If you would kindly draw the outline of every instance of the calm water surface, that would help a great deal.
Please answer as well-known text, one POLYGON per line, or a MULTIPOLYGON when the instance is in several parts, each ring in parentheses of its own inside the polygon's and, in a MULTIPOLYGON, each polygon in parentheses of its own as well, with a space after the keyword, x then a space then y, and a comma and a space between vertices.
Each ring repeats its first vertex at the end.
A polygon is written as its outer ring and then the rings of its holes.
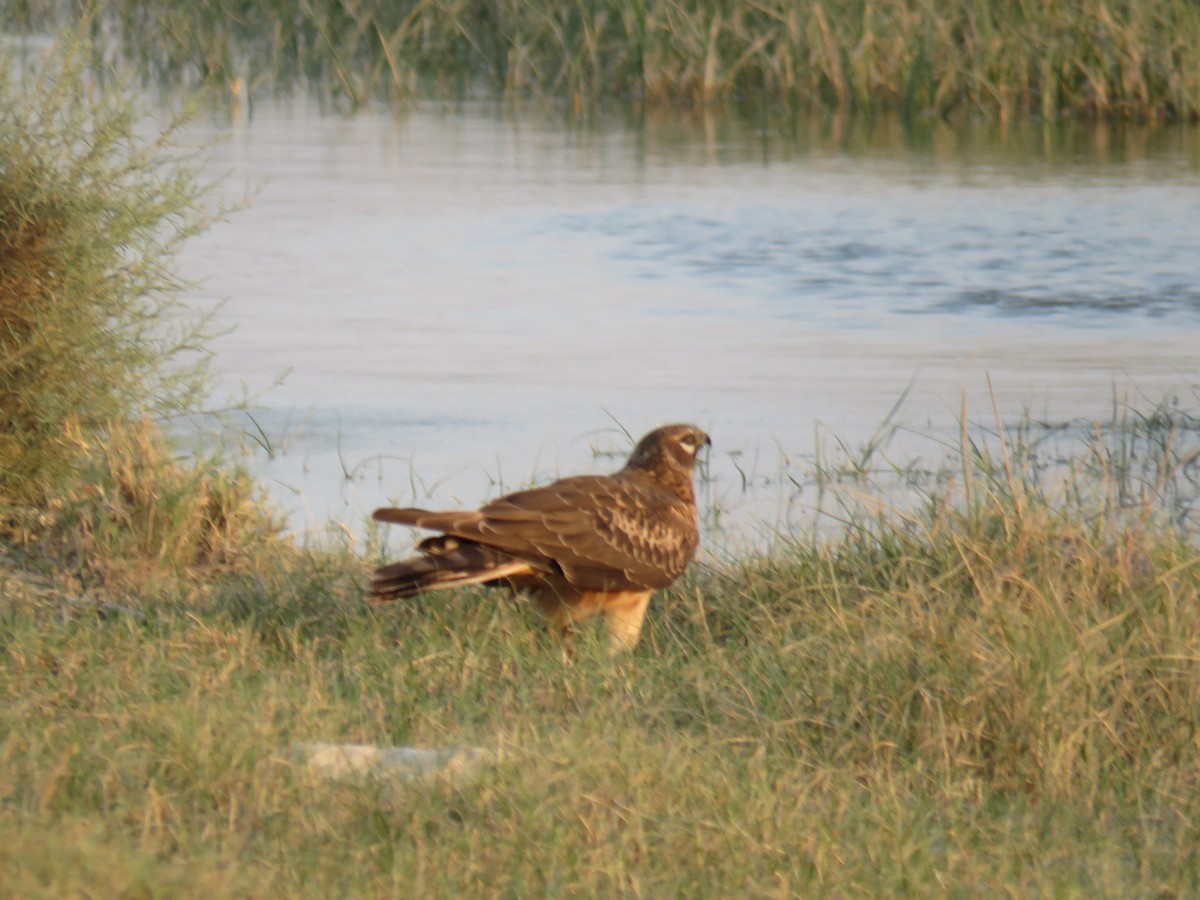
POLYGON ((199 307, 224 300, 218 319, 233 329, 214 343, 219 398, 260 393, 253 414, 226 417, 232 433, 265 431, 274 455, 258 452, 252 462, 301 530, 319 530, 332 520, 358 532, 369 509, 387 501, 455 506, 549 477, 615 468, 631 433, 677 419, 698 422, 714 435, 706 502, 720 506, 726 533, 761 544, 775 530, 802 527, 812 491, 802 491, 816 443, 857 445, 869 438, 907 388, 896 452, 938 461, 965 399, 971 420, 994 422, 988 376, 1002 417, 1027 411, 1050 420, 1108 416, 1115 394, 1149 402, 1174 393, 1194 402, 1200 377, 1200 137, 1184 129, 995 133, 815 122, 789 134, 706 120, 574 128, 542 116, 439 107, 340 118, 301 104, 256 110, 239 121, 194 126, 196 139, 220 136, 211 164, 233 190, 258 185, 253 204, 190 245, 182 262, 199 307))

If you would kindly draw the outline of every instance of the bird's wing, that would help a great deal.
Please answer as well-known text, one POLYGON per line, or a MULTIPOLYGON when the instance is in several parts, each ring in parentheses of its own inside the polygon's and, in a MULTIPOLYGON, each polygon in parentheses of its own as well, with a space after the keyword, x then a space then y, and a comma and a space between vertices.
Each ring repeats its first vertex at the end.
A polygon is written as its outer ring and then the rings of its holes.
POLYGON ((674 581, 690 561, 698 542, 694 508, 633 474, 610 476, 581 476, 504 496, 473 512, 431 512, 413 509, 388 509, 376 511, 375 518, 438 531, 500 549, 539 568, 555 567, 575 587, 591 590, 659 589, 674 581))

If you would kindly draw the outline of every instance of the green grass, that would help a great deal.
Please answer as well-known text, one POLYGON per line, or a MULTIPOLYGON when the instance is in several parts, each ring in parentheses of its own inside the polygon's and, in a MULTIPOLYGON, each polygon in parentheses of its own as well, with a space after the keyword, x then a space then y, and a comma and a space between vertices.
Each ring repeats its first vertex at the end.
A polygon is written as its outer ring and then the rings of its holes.
MULTIPOLYGON (((1165 492, 1135 489, 1192 465, 1190 417, 1156 412, 1101 428, 1058 480, 1032 476, 1035 443, 966 443, 965 461, 950 459, 920 511, 872 513, 841 504, 842 530, 782 546, 771 557, 699 569, 653 603, 644 642, 627 658, 608 660, 599 633, 584 632, 575 661, 566 664, 525 607, 470 591, 369 610, 359 588, 376 550, 278 548, 240 569, 179 572, 146 597, 131 585, 113 590, 99 573, 75 576, 75 594, 10 552, 0 615, 0 769, 0 870, 21 895, 82 894, 102 885, 145 895, 593 895, 1011 895, 1188 896, 1200 888, 1200 551, 1163 507, 1165 492), (287 746, 300 740, 499 748, 504 759, 474 784, 416 786, 396 797, 365 786, 323 784, 286 762, 287 746), (1094 458, 1118 459, 1123 446, 1152 466, 1096 467, 1094 458)), ((843 479, 825 470, 827 495, 843 479)))
MULTIPOLYGON (((1188 0, 1088 0, 1052 4, 1039 0, 977 0, 953 4, 916 0, 769 0, 754 3, 717 0, 575 0, 568 2, 493 0, 337 0, 191 3, 89 0, 76 6, 88 10, 97 33, 122 35, 124 52, 150 79, 207 83, 243 96, 305 81, 353 106, 378 97, 406 102, 427 93, 461 94, 478 85, 509 96, 551 97, 582 113, 611 97, 628 106, 737 104, 940 115, 981 112, 1005 120, 1032 113, 1044 116, 1191 119, 1200 115, 1200 8, 1188 0)), ((54 22, 60 5, 27 0, 14 6, 9 20, 20 28, 54 22)))

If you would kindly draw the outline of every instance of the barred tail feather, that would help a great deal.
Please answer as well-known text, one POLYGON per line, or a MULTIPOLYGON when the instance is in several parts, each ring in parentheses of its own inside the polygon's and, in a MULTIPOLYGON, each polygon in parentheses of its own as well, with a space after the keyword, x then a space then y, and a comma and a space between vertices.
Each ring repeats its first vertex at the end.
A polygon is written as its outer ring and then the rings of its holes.
POLYGON ((493 549, 443 536, 426 539, 419 545, 422 555, 384 566, 376 570, 368 590, 367 600, 375 605, 408 598, 433 591, 475 584, 489 584, 514 575, 529 574, 530 565, 499 553, 493 549))

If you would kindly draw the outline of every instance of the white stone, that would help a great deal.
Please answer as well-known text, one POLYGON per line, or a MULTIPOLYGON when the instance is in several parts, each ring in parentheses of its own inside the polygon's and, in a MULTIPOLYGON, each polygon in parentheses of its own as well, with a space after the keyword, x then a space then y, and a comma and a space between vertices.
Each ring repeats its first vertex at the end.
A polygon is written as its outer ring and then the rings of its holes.
POLYGON ((395 783, 426 782, 441 778, 460 783, 472 780, 484 767, 497 761, 498 757, 494 751, 476 747, 458 747, 443 749, 431 749, 411 747, 380 747, 372 745, 325 743, 296 743, 289 749, 292 760, 305 764, 312 771, 334 781, 377 781, 395 783))

